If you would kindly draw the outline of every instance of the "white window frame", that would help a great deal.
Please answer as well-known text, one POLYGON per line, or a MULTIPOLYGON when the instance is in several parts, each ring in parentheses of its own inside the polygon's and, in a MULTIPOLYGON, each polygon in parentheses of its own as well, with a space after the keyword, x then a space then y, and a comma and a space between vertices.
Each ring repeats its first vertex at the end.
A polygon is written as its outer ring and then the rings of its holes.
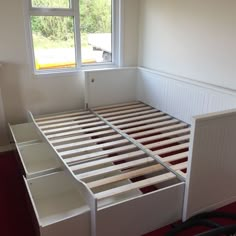
POLYGON ((121 53, 122 43, 123 43, 121 34, 122 30, 122 18, 123 11, 122 4, 123 0, 112 0, 112 62, 100 63, 96 63, 87 65, 81 63, 81 45, 80 28, 79 5, 79 0, 70 0, 70 8, 38 8, 32 7, 32 0, 25 0, 24 13, 25 17, 26 33, 27 41, 29 52, 29 56, 33 74, 38 76, 42 75, 46 75, 50 76, 56 74, 72 73, 76 72, 83 70, 87 70, 108 68, 112 68, 117 67, 122 65, 122 51, 121 53), (34 49, 32 32, 31 21, 31 16, 74 16, 74 26, 75 48, 75 54, 76 68, 64 68, 54 69, 36 70, 34 49))

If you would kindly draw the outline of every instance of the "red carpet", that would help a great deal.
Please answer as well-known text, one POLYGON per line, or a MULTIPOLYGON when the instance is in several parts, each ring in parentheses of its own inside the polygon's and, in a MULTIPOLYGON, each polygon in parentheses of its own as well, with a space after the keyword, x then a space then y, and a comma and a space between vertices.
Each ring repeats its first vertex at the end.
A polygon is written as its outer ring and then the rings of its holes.
POLYGON ((0 153, 0 184, 1 188, 0 197, 0 236, 35 236, 35 234, 31 218, 27 208, 27 196, 26 198, 24 183, 21 175, 15 158, 12 152, 6 153, 0 153))
MULTIPOLYGON (((30 215, 30 213, 27 207, 27 198, 26 191, 22 177, 19 170, 18 164, 12 152, 6 153, 0 153, 0 184, 1 188, 0 197, 0 236, 36 236, 33 225, 33 221, 30 215)), ((147 234, 144 236, 162 236, 172 228, 170 226, 166 226, 166 227, 147 234)), ((184 236, 190 236, 200 232, 205 229, 199 226, 198 228, 192 229, 177 235, 184 236)), ((219 210, 236 213, 236 203, 224 207, 219 210)), ((217 222, 224 224, 231 224, 236 222, 228 220, 218 220, 217 222)))

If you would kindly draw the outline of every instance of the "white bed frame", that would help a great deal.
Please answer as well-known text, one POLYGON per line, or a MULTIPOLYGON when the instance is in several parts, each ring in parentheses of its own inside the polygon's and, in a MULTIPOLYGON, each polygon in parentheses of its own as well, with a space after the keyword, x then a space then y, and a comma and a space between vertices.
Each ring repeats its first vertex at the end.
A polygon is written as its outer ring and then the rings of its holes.
POLYGON ((191 125, 190 152, 189 150, 188 172, 186 180, 186 185, 183 216, 183 221, 200 212, 214 209, 230 203, 236 201, 236 190, 234 187, 236 179, 236 170, 233 168, 236 164, 236 147, 235 143, 236 137, 236 92, 231 90, 190 80, 186 78, 142 68, 127 68, 107 71, 93 72, 86 73, 85 77, 87 97, 87 107, 93 107, 137 100, 141 101, 191 125), (127 93, 124 89, 121 96, 119 96, 121 90, 117 90, 114 81, 121 77, 119 84, 120 87, 124 86, 136 88, 127 93), (105 103, 103 97, 109 97, 105 103), (109 94, 113 94, 110 101, 109 94), (108 86, 106 86, 106 81, 109 81, 108 86), (219 183, 224 185, 219 188, 219 183))
MULTIPOLYGON (((64 235, 70 229, 70 236, 78 235, 79 231, 83 236, 90 235, 96 235, 100 236, 113 235, 135 236, 144 234, 181 218, 185 220, 200 212, 215 209, 229 203, 236 201, 236 191, 234 187, 236 178, 235 166, 236 162, 236 110, 228 110, 236 107, 236 97, 234 92, 212 86, 189 81, 184 78, 180 78, 162 73, 159 73, 142 68, 124 68, 89 72, 85 72, 85 108, 89 109, 104 106, 135 101, 141 101, 174 117, 185 122, 191 126, 187 174, 183 179, 170 181, 160 189, 146 194, 140 194, 135 189, 128 194, 118 195, 118 197, 106 197, 106 201, 100 201, 99 195, 92 192, 90 188, 76 177, 58 151, 37 123, 37 119, 47 119, 48 115, 44 116, 34 116, 29 112, 30 123, 22 125, 10 126, 12 131, 17 148, 26 173, 26 184, 40 228, 41 236, 64 235), (29 154, 34 156, 34 148, 39 146, 51 150, 49 165, 43 165, 36 171, 32 168, 33 164, 27 162, 29 154), (46 212, 42 213, 48 203, 44 199, 53 199, 49 196, 57 196, 61 192, 65 193, 65 199, 58 199, 60 204, 65 204, 64 214, 62 208, 60 214, 55 212, 57 204, 46 212), (78 199, 78 206, 74 205, 77 211, 73 211, 73 205, 66 205, 74 191, 78 199), (61 183, 71 181, 72 185, 70 189, 63 189, 64 184, 54 184, 57 175, 61 177, 61 183), (50 189, 47 198, 40 191, 45 184, 45 189, 50 189), (87 222, 78 227, 77 221, 87 222), (91 221, 90 221, 87 214, 91 214, 91 221), (26 132, 27 129, 32 131, 26 132)), ((105 117, 94 110, 99 119, 105 117)), ((129 143, 134 140, 128 137, 129 143)), ((117 132, 116 127, 110 127, 117 132)))

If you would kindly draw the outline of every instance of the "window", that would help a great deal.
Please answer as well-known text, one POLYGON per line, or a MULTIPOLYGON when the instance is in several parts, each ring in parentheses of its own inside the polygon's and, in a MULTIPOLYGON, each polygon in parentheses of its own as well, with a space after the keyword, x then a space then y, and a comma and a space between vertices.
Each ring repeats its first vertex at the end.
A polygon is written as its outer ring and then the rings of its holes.
POLYGON ((101 65, 114 64, 116 51, 114 49, 118 41, 116 39, 118 35, 117 28, 117 16, 116 12, 118 1, 114 0, 28 0, 28 16, 30 41, 32 46, 32 55, 35 73, 69 70, 75 70, 84 66, 93 65, 101 65))

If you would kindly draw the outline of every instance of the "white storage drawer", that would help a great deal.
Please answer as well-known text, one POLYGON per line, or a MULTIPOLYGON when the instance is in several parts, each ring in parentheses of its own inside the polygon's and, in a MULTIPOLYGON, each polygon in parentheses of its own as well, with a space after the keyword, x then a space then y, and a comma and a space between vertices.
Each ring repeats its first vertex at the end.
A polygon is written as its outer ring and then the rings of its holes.
POLYGON ((181 219, 184 195, 184 189, 185 183, 177 183, 156 191, 146 194, 134 197, 124 201, 111 205, 107 207, 102 207, 97 210, 96 215, 96 236, 137 236, 142 235, 169 224, 181 219))
POLYGON ((20 158, 24 168, 25 173, 27 178, 31 178, 43 175, 54 172, 60 170, 61 166, 61 165, 58 160, 58 158, 56 154, 50 146, 46 143, 32 143, 34 144, 26 145, 18 145, 17 147, 20 158))
POLYGON ((34 124, 32 123, 26 123, 22 124, 14 125, 9 125, 11 132, 13 136, 14 141, 18 144, 30 142, 37 142, 41 140, 41 138, 37 131, 34 124))
POLYGON ((90 211, 88 206, 82 196, 75 182, 69 174, 63 171, 35 178, 28 180, 24 178, 27 189, 30 197, 39 226, 40 236, 87 236, 91 235, 90 232, 90 211))
POLYGON ((54 151, 41 135, 37 131, 37 129, 33 123, 27 123, 25 124, 15 125, 9 126, 20 158, 21 163, 23 167, 26 178, 31 178, 39 176, 58 171, 61 169, 61 163, 59 162, 57 154, 54 151))

